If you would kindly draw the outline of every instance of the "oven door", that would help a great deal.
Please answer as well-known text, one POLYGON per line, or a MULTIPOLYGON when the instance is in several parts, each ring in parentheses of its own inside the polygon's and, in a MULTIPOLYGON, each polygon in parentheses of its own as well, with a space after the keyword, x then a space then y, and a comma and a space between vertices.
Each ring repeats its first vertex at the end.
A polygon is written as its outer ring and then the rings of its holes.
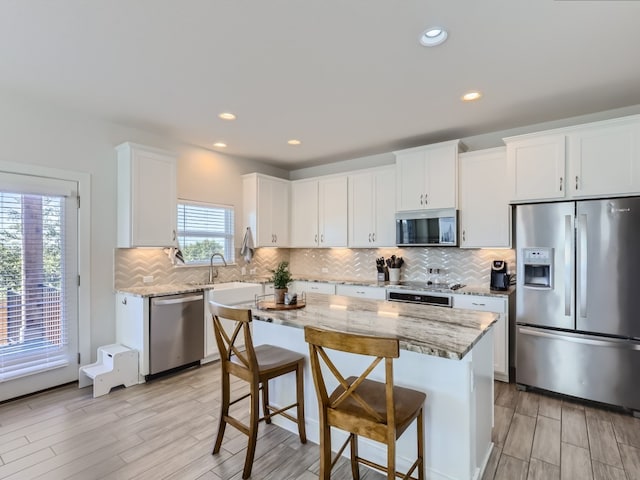
POLYGON ((447 209, 443 210, 432 210, 412 212, 403 212, 396 214, 396 242, 398 246, 457 246, 457 211, 454 209, 447 209))

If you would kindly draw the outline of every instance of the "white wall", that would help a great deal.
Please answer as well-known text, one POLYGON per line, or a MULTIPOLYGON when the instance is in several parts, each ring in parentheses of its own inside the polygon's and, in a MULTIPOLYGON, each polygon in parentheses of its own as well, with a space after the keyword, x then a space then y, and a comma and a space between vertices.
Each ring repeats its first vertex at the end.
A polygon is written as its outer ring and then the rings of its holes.
POLYGON ((114 147, 125 140, 170 150, 179 154, 178 196, 188 199, 235 205, 240 216, 242 205, 241 174, 257 171, 275 176, 288 177, 287 171, 241 159, 235 159, 209 151, 192 147, 152 134, 102 121, 81 113, 7 92, 0 93, 0 162, 12 162, 86 173, 91 176, 92 205, 91 220, 91 351, 94 358, 97 346, 113 342, 115 338, 113 279, 113 261, 116 237, 116 157, 114 147))

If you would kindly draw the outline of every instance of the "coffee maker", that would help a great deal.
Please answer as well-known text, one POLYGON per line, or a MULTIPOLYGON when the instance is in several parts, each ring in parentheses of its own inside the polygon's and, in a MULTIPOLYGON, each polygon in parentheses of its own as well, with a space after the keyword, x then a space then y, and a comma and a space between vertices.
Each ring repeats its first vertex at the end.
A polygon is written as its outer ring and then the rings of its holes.
POLYGON ((491 268, 490 289, 492 290, 505 291, 509 289, 510 283, 510 276, 507 272, 507 263, 503 260, 493 260, 492 263, 491 268))

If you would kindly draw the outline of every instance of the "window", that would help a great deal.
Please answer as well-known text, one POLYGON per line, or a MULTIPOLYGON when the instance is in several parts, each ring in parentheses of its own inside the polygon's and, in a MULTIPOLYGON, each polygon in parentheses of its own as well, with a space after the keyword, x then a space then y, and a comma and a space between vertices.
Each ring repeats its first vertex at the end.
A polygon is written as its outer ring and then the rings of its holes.
MULTIPOLYGON (((179 201, 178 206, 178 241, 186 265, 197 265, 208 264, 213 253, 219 253, 223 255, 227 263, 234 263, 235 259, 234 246, 234 207, 193 202, 179 201)), ((222 263, 221 258, 215 257, 213 263, 222 263)))
POLYGON ((66 182, 28 178, 2 173, 0 177, 0 382, 11 380, 64 367, 77 372, 75 357, 77 346, 74 333, 77 328, 76 299, 77 292, 76 233, 76 214, 75 185, 66 182))

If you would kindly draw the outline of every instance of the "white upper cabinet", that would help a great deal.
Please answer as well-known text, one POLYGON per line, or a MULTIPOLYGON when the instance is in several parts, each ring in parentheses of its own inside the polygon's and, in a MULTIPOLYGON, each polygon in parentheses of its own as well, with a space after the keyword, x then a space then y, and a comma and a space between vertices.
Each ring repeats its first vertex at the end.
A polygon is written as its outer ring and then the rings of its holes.
POLYGON ((511 186, 511 201, 561 200, 567 198, 577 198, 640 194, 640 115, 619 118, 516 137, 506 138, 509 170, 509 182, 511 186))
POLYGON ((509 203, 510 192, 509 185, 504 180, 507 170, 506 147, 497 148, 460 154, 459 159, 460 215, 460 224, 461 248, 498 248, 511 246, 511 207, 509 203))
POLYGON ((612 195, 622 195, 640 192, 640 120, 630 122, 624 119, 606 122, 570 133, 568 149, 570 172, 568 188, 573 197, 612 195))
POLYGON ((116 147, 118 161, 117 184, 117 246, 122 248, 139 247, 163 247, 176 245, 177 200, 176 191, 176 170, 177 158, 172 153, 153 148, 131 143, 125 143, 116 147))
POLYGON ((554 135, 543 135, 525 139, 504 139, 507 144, 508 180, 511 187, 510 200, 515 201, 554 199, 565 198, 567 190, 567 181, 565 173, 565 134, 556 134, 554 135))
POLYGON ((348 203, 349 207, 349 246, 369 248, 374 247, 386 247, 395 246, 395 166, 390 166, 349 175, 348 181, 349 199, 348 203))
POLYGON ((291 182, 291 247, 347 247, 347 220, 347 176, 336 176, 317 179, 301 180, 291 182))
POLYGON ((289 209, 290 181, 282 179, 253 173, 243 176, 243 213, 244 227, 250 227, 254 236, 254 247, 289 247, 289 209))
POLYGON ((457 208, 457 172, 458 156, 461 146, 460 140, 441 143, 394 152, 396 159, 396 175, 397 179, 396 196, 396 211, 406 211, 428 209, 457 208))

